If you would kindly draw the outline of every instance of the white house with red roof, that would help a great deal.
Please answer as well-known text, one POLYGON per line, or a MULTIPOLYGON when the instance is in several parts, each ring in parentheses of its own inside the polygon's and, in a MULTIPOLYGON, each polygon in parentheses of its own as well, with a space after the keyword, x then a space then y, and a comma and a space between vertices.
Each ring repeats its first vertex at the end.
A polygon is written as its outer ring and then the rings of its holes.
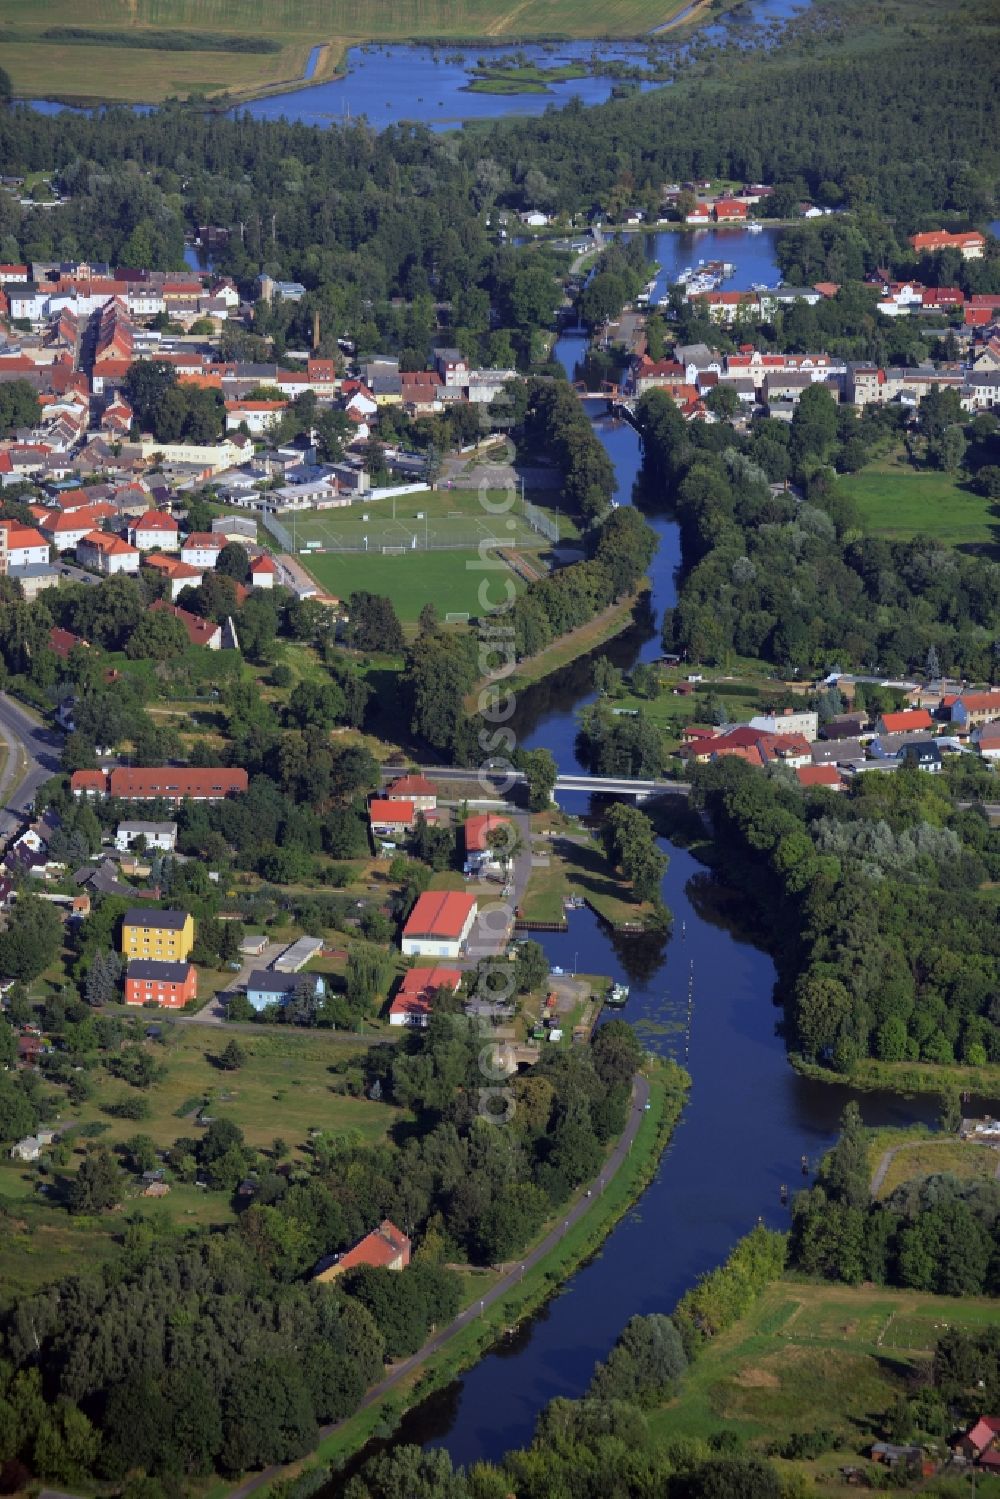
POLYGON ((435 997, 442 990, 456 994, 462 982, 462 972, 458 969, 437 966, 428 968, 413 968, 404 975, 400 987, 389 1006, 388 1017, 390 1026, 427 1026, 435 997))
POLYGON ((185 587, 199 587, 203 581, 204 574, 202 570, 185 563, 177 557, 170 557, 157 552, 145 556, 143 565, 152 569, 168 580, 171 601, 175 601, 185 587))
POLYGON ((137 574, 140 567, 140 551, 123 538, 98 531, 90 531, 82 538, 76 549, 77 559, 82 566, 91 568, 107 576, 123 573, 137 574))
POLYGON ((215 621, 196 615, 160 598, 150 606, 150 612, 170 614, 183 625, 190 643, 214 651, 221 649, 222 641, 222 626, 215 621))
POLYGON ((391 1220, 385 1219, 376 1230, 366 1236, 344 1254, 320 1263, 312 1277, 315 1282, 328 1283, 349 1270, 362 1266, 381 1268, 397 1271, 405 1269, 410 1262, 411 1245, 410 1240, 391 1220))
POLYGON ((435 785, 419 773, 403 775, 389 784, 385 794, 388 801, 405 801, 411 803, 415 810, 425 812, 437 810, 437 794, 435 785))
POLYGON ((369 805, 369 815, 372 834, 375 839, 383 838, 396 839, 413 830, 416 815, 413 802, 404 800, 393 801, 382 798, 373 798, 369 805))
POLYGON ((403 955, 454 958, 459 957, 472 931, 478 912, 478 903, 474 897, 460 892, 425 891, 418 898, 403 930, 401 944, 403 955))
POLYGON ((10 520, 2 520, 0 526, 6 537, 6 557, 8 569, 48 563, 50 559, 50 549, 48 541, 35 529, 10 520))
POLYGON ((226 544, 225 538, 212 532, 191 532, 181 544, 180 550, 181 560, 189 565, 203 569, 214 569, 218 561, 218 557, 226 544))
POLYGON ((235 431, 244 426, 250 434, 259 435, 268 431, 280 422, 289 403, 283 400, 259 400, 247 399, 245 400, 226 400, 225 405, 227 431, 235 431))
POLYGON ((142 551, 177 551, 179 547, 179 528, 177 520, 166 511, 150 510, 134 521, 128 528, 129 540, 142 551))
POLYGON ((251 560, 250 567, 250 576, 251 586, 256 588, 271 589, 275 586, 277 578, 277 565, 272 557, 268 553, 263 553, 251 560))
POLYGON ((101 519, 91 507, 64 513, 50 508, 39 524, 38 528, 47 541, 58 551, 76 550, 81 540, 90 533, 100 529, 101 519))

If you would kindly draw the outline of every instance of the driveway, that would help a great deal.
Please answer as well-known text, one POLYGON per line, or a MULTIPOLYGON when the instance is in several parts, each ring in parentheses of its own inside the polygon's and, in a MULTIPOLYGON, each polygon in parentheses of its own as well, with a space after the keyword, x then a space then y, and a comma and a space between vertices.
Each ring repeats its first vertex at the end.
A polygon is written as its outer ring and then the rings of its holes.
POLYGON ((239 972, 232 974, 224 989, 219 991, 203 1008, 194 1014, 178 1017, 189 1023, 208 1025, 221 1025, 226 1021, 227 1001, 231 996, 245 986, 251 971, 268 968, 289 944, 285 942, 269 942, 262 955, 245 958, 242 962, 239 972))

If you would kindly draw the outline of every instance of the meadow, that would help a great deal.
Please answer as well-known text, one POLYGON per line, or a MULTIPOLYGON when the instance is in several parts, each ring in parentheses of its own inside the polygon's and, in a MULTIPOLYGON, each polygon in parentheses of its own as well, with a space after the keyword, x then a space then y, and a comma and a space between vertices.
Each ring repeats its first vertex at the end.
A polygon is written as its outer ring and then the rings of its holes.
POLYGON ((18 95, 156 102, 172 94, 231 92, 246 96, 292 85, 302 77, 311 47, 324 46, 312 81, 333 77, 348 46, 368 41, 453 40, 476 42, 551 37, 586 38, 637 37, 670 20, 683 8, 685 0, 529 0, 498 7, 489 0, 377 0, 362 10, 350 0, 277 0, 264 8, 248 0, 91 0, 84 10, 66 0, 48 0, 41 6, 23 0, 0 0, 0 31, 5 63, 18 95), (148 28, 206 35, 269 38, 281 43, 281 52, 267 56, 222 53, 212 41, 204 51, 145 53, 140 60, 116 47, 44 38, 43 32, 60 26, 87 27, 102 32, 134 32, 148 28))
POLYGON ((914 468, 901 453, 877 460, 858 473, 838 479, 837 489, 855 501, 867 531, 896 540, 905 540, 921 534, 968 551, 979 551, 1000 557, 1000 513, 995 502, 974 493, 970 486, 943 472, 914 468))
POLYGON ((725 1428, 762 1449, 795 1433, 826 1427, 836 1434, 837 1448, 813 1461, 794 1465, 823 1487, 817 1492, 839 1492, 839 1466, 855 1461, 877 1434, 881 1418, 904 1387, 909 1368, 925 1363, 946 1326, 1000 1326, 1000 1302, 972 1298, 954 1299, 870 1286, 848 1288, 781 1280, 770 1287, 747 1316, 708 1345, 688 1371, 678 1397, 650 1417, 652 1429, 661 1436, 709 1436, 725 1428))
MULTIPOLYGON (((0 1160, 0 1278, 3 1300, 51 1281, 84 1263, 89 1274, 118 1255, 125 1222, 122 1214, 94 1218, 72 1218, 58 1200, 66 1179, 76 1172, 86 1146, 94 1142, 112 1147, 137 1134, 149 1135, 160 1150, 171 1146, 179 1136, 199 1136, 198 1111, 216 1119, 227 1119, 240 1127, 249 1146, 270 1152, 277 1138, 286 1142, 291 1160, 305 1157, 311 1129, 356 1134, 366 1143, 380 1143, 403 1114, 397 1107, 344 1094, 341 1068, 363 1052, 363 1041, 327 1031, 237 1034, 246 1059, 237 1072, 221 1071, 215 1059, 235 1033, 224 1027, 156 1019, 164 1038, 143 1045, 167 1071, 163 1080, 139 1091, 98 1068, 93 1072, 94 1094, 82 1105, 68 1110, 74 1126, 73 1153, 64 1169, 49 1165, 0 1160), (135 1121, 109 1116, 104 1109, 125 1097, 146 1101, 148 1116, 135 1121)), ((164 1199, 144 1199, 131 1178, 124 1199, 125 1214, 151 1217, 171 1232, 235 1221, 229 1196, 177 1182, 164 1199)))

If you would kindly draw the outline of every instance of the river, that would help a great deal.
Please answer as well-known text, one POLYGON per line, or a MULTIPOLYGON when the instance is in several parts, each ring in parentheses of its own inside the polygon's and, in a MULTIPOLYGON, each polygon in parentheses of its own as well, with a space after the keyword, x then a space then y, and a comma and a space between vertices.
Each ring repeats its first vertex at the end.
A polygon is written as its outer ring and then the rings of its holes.
MULTIPOLYGON (((615 938, 587 909, 570 913, 568 932, 540 937, 550 960, 566 969, 611 974, 632 986, 625 1014, 649 1048, 681 1060, 693 1076, 689 1103, 653 1183, 606 1241, 600 1254, 577 1272, 543 1310, 460 1379, 410 1413, 393 1440, 447 1447, 456 1463, 499 1459, 506 1450, 529 1443, 539 1411, 555 1396, 579 1397, 630 1315, 669 1311, 700 1273, 717 1265, 759 1218, 778 1228, 789 1223, 780 1188, 802 1186, 801 1156, 813 1163, 833 1142, 849 1088, 804 1081, 788 1065, 773 998, 775 968, 767 953, 723 915, 724 893, 688 852, 664 843, 671 858, 662 893, 675 918, 666 940, 615 938), (688 981, 694 981, 690 1033, 685 1024, 688 981)), ((592 699, 591 663, 584 661, 523 694, 513 724, 523 745, 550 747, 563 771, 579 768, 574 748, 579 706, 592 699)), ((678 529, 669 513, 648 516, 661 541, 651 572, 652 602, 657 617, 676 600, 675 572, 680 560, 678 529)), ((619 501, 629 502, 640 464, 639 441, 632 428, 597 414, 594 425, 616 468, 619 501)), ((873 1126, 934 1120, 939 1106, 933 1096, 908 1100, 885 1092, 858 1096, 864 1120, 873 1126)), ((739 233, 729 240, 728 258, 741 260, 735 284, 777 277, 765 237, 739 233)), ((624 667, 659 654, 659 630, 639 625, 606 649, 624 667)), ((580 355, 577 341, 563 338, 555 354, 568 369, 580 355)), ((655 258, 665 262, 663 240, 674 246, 681 236, 659 235, 655 258)), ((586 810, 585 798, 565 798, 568 810, 586 810)))

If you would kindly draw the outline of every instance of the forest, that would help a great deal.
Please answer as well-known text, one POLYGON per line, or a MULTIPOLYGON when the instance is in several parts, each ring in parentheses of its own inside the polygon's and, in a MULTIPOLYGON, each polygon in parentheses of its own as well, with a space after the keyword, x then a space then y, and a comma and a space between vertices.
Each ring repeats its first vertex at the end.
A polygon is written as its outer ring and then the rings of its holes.
POLYGON ((992 1180, 963 1181, 953 1175, 941 1174, 900 1184, 886 1200, 872 1199, 867 1139, 856 1104, 846 1108, 839 1141, 824 1161, 815 1187, 795 1197, 789 1251, 790 1265, 806 1274, 856 1284, 866 1281, 952 1296, 1000 1294, 1000 1184, 992 1180))
POLYGON ((959 799, 988 795, 989 770, 971 770, 935 778, 913 770, 858 776, 849 795, 803 792, 787 771, 764 775, 741 762, 729 758, 692 772, 698 803, 707 807, 733 883, 757 902, 779 968, 787 1045, 807 1059, 848 1075, 859 1058, 980 1065, 1000 1060, 1000 1011, 995 994, 1000 935, 995 908, 981 887, 1000 875, 1000 836, 980 806, 959 807, 959 799))
MULTIPOLYGON (((805 390, 790 423, 756 420, 743 441, 726 425, 685 424, 674 404, 661 391, 648 391, 637 404, 637 420, 643 443, 643 482, 652 498, 670 493, 681 528, 684 569, 677 606, 663 616, 663 644, 693 661, 719 665, 737 655, 770 660, 787 674, 856 666, 890 675, 922 669, 933 647, 946 673, 989 681, 998 667, 994 628, 1000 613, 1000 566, 989 558, 968 555, 926 538, 896 543, 862 534, 853 504, 837 489, 832 469, 856 465, 893 418, 839 408, 820 384, 805 390), (804 495, 770 488, 792 476, 804 495)), ((948 464, 946 433, 955 423, 953 392, 934 392, 921 403, 922 450, 948 464)), ((984 438, 993 451, 996 425, 984 412, 984 438)))

